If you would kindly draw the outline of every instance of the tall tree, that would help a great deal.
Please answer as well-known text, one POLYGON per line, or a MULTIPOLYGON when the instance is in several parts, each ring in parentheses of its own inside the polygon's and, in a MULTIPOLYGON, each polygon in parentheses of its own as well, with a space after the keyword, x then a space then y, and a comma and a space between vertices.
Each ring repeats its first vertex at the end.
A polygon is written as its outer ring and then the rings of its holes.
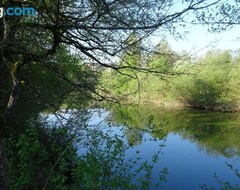
MULTIPOLYGON (((127 1, 119 0, 79 0, 75 1, 71 0, 62 1, 58 0, 54 1, 45 1, 41 0, 37 1, 9 1, 4 4, 5 9, 14 6, 18 6, 22 8, 32 7, 37 11, 37 16, 6 16, 1 19, 2 24, 0 35, 0 39, 2 56, 1 68, 7 68, 0 71, 6 70, 11 77, 12 89, 9 95, 6 111, 6 115, 11 115, 19 97, 21 85, 22 75, 26 66, 35 62, 45 62, 51 69, 51 64, 48 59, 51 55, 55 54, 60 47, 64 44, 73 50, 77 50, 77 53, 81 54, 82 59, 89 63, 112 68, 118 71, 127 66, 117 66, 112 64, 109 58, 119 55, 120 52, 128 46, 126 42, 129 36, 133 31, 136 35, 136 41, 146 37, 159 28, 166 29, 173 31, 175 23, 182 22, 185 18, 186 13, 193 11, 197 12, 207 8, 218 1, 209 3, 205 0, 199 1, 191 0, 182 1, 182 8, 178 10, 177 6, 181 5, 181 2, 170 0, 154 0, 156 1, 140 0, 127 1)), ((80 84, 74 84, 79 88, 86 88, 80 84)), ((134 68, 143 69, 136 66, 129 66, 134 68)), ((2 72, 0 76, 5 76, 2 72)))

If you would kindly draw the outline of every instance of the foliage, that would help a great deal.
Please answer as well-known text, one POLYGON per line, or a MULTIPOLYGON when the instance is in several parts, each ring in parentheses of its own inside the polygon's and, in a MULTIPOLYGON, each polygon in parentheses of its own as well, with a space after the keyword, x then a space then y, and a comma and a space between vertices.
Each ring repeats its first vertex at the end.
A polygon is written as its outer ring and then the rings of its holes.
POLYGON ((72 54, 66 50, 63 46, 61 50, 60 48, 57 53, 49 58, 47 64, 45 61, 41 62, 35 62, 28 65, 24 68, 24 74, 22 75, 21 86, 21 95, 18 99, 18 103, 16 106, 14 113, 17 113, 14 120, 10 121, 12 127, 16 126, 16 130, 24 126, 24 123, 29 119, 35 118, 38 116, 39 112, 46 111, 50 112, 64 107, 65 109, 69 107, 74 108, 80 108, 88 105, 88 101, 91 97, 91 91, 94 91, 96 84, 98 83, 97 74, 91 71, 91 69, 87 67, 83 64, 78 56, 72 54), (84 90, 77 90, 73 85, 73 83, 77 85, 85 86, 88 87, 84 90), (51 67, 50 62, 52 65, 51 67))
MULTIPOLYGON (((4 118, 4 129, 11 128, 10 133, 9 149, 11 172, 14 180, 12 184, 14 188, 23 188, 38 189, 42 183, 31 184, 30 178, 34 178, 32 182, 36 181, 34 174, 40 175, 39 180, 43 179, 50 189, 56 185, 57 189, 64 189, 69 178, 64 177, 66 173, 75 171, 69 171, 68 163, 79 159, 74 152, 75 144, 65 145, 70 146, 68 154, 73 160, 69 161, 66 156, 63 160, 58 161, 55 156, 67 149, 63 149, 64 145, 60 144, 53 139, 42 141, 42 136, 37 135, 48 136, 48 131, 42 130, 32 124, 26 125, 23 119, 30 118, 36 118, 39 112, 47 109, 53 111, 52 108, 64 106, 78 107, 86 103, 86 99, 100 97, 101 101, 104 97, 95 92, 97 81, 94 69, 98 70, 102 67, 110 68, 116 71, 114 85, 122 86, 121 90, 114 93, 128 93, 133 89, 134 93, 142 88, 139 82, 128 80, 126 76, 146 81, 143 87, 149 92, 152 88, 147 88, 150 80, 151 87, 156 86, 157 91, 153 98, 161 91, 169 92, 171 88, 167 83, 156 84, 151 82, 156 80, 155 76, 149 79, 147 74, 136 73, 136 70, 143 70, 147 72, 167 74, 175 69, 174 65, 175 57, 162 56, 155 59, 150 65, 154 71, 139 63, 140 55, 140 46, 138 42, 159 28, 170 31, 171 34, 178 34, 175 25, 186 21, 191 22, 186 14, 190 12, 200 14, 219 1, 209 3, 205 0, 201 1, 181 1, 182 6, 172 0, 168 1, 157 0, 150 2, 146 0, 138 1, 124 1, 120 0, 112 1, 76 1, 72 0, 58 1, 7 1, 6 7, 18 7, 32 6, 38 13, 34 17, 7 15, 0 19, 0 72, 1 114, 4 118), (124 49, 129 47, 128 41, 135 46, 130 55, 124 56, 127 64, 114 64, 113 56, 120 56, 124 49), (53 167, 48 167, 45 159, 49 159, 53 167), (19 136, 12 134, 12 130, 16 132, 23 131, 19 136), (42 167, 44 171, 38 172, 35 166, 42 167), (45 180, 46 176, 50 171, 50 177, 45 180), (71 94, 71 98, 65 98, 67 94, 71 94), (119 77, 119 72, 126 75, 119 77), (94 68, 90 69, 82 63, 94 68), (17 119, 17 124, 11 125, 17 119), (13 157, 17 153, 16 159, 13 157), (16 164, 21 162, 21 166, 16 164), (14 167, 19 168, 14 171, 14 167), (15 150, 10 152, 11 148, 15 150), (59 173, 55 172, 56 168, 59 173)), ((94 156, 86 156, 83 161, 95 164, 94 156)), ((0 167, 0 175, 4 176, 7 172, 0 167)), ((232 103, 227 94, 222 98, 232 103)), ((147 173, 152 169, 144 163, 147 173)), ((4 180, 2 186, 7 186, 9 180, 4 180)), ((63 138, 69 135, 64 129, 63 138)), ((165 92, 161 98, 169 97, 165 92)), ((90 184, 89 178, 83 186, 90 184)), ((142 188, 147 188, 148 183, 143 184, 142 188)), ((215 87, 212 93, 215 97, 215 87)), ((58 135, 60 129, 55 129, 58 135)), ((149 97, 146 92, 145 98, 149 97)), ((150 179, 148 174, 146 179, 150 179)))
MULTIPOLYGON (((113 136, 94 127, 84 125, 75 132, 71 128, 56 125, 50 126, 46 123, 42 123, 30 122, 27 130, 16 136, 11 136, 7 142, 7 149, 9 161, 9 168, 11 179, 11 189, 92 189, 149 189, 152 184, 152 171, 154 163, 158 160, 160 152, 154 155, 152 162, 148 162, 141 159, 138 152, 129 159, 126 159, 125 154, 130 147, 117 135, 113 136)), ((159 174, 160 179, 157 186, 164 181, 167 171, 163 169, 159 174)), ((74 120, 75 124, 79 121, 74 120)), ((70 121, 69 125, 73 124, 70 121)))
POLYGON ((240 106, 240 92, 238 87, 240 84, 240 79, 238 73, 240 69, 238 55, 234 56, 228 51, 210 51, 205 56, 197 58, 194 62, 190 60, 185 55, 181 56, 172 51, 165 41, 161 43, 156 48, 156 52, 152 54, 147 64, 149 68, 159 69, 162 72, 166 73, 164 76, 156 74, 151 74, 138 71, 134 73, 134 75, 129 72, 127 73, 133 77, 123 76, 119 74, 104 72, 102 78, 103 84, 108 83, 112 84, 110 90, 121 98, 125 98, 128 102, 137 103, 142 102, 145 104, 151 103, 150 104, 173 107, 174 106, 185 106, 204 109, 222 111, 229 111, 231 112, 238 111, 240 106))
MULTIPOLYGON (((216 180, 220 187, 220 190, 238 190, 240 189, 240 185, 238 184, 232 184, 228 182, 223 181, 215 172, 214 175, 214 179, 216 180)), ((238 169, 234 169, 232 165, 227 163, 226 163, 229 168, 230 169, 234 172, 236 176, 240 179, 240 174, 238 169)), ((205 184, 201 186, 201 189, 204 190, 215 190, 215 188, 211 188, 209 187, 205 184)))
MULTIPOLYGON (((122 137, 118 137, 117 135, 111 136, 109 134, 98 131, 92 131, 95 133, 90 132, 90 138, 88 141, 87 150, 86 154, 80 156, 78 168, 76 169, 74 174, 77 179, 81 179, 81 183, 77 184, 83 189, 149 189, 152 185, 152 174, 153 164, 157 161, 153 160, 153 163, 141 160, 138 150, 135 155, 131 155, 131 159, 126 159, 126 151, 130 148, 127 144, 123 142, 122 137)), ((159 173, 163 180, 166 174, 165 169, 159 173)), ((159 153, 153 156, 159 157, 159 153)), ((158 185, 164 181, 160 180, 158 185)))
MULTIPOLYGON (((177 3, 173 1, 160 0, 149 2, 145 0, 135 2, 118 0, 114 1, 77 1, 71 0, 52 2, 54 1, 30 1, 9 1, 3 6, 12 7, 30 7, 35 9, 37 13, 35 16, 27 16, 5 15, 6 19, 0 18, 0 40, 1 44, 0 49, 1 55, 0 68, 1 76, 7 71, 8 80, 4 84, 9 82, 12 89, 6 92, 6 100, 4 100, 5 117, 8 118, 12 117, 20 95, 21 84, 25 81, 24 78, 28 73, 31 66, 36 64, 46 66, 46 68, 38 67, 40 75, 48 69, 50 74, 54 70, 57 62, 50 60, 55 58, 60 51, 70 51, 76 55, 80 56, 83 63, 98 70, 103 67, 112 69, 119 72, 122 68, 131 67, 135 66, 135 69, 141 69, 138 56, 140 47, 139 42, 146 38, 159 28, 168 30, 173 34, 177 33, 176 30, 177 23, 187 20, 192 17, 184 17, 189 12, 196 12, 206 10, 219 1, 209 3, 205 0, 201 1, 184 1, 177 3), (121 57, 122 54, 128 47, 132 50, 130 54, 135 56, 122 56, 126 63, 124 67, 120 64, 116 64, 116 57, 121 57), (178 10, 179 4, 181 8, 178 10), (9 104, 5 103, 9 100, 9 104)), ((79 90, 85 94, 93 98, 92 93, 98 95, 92 85, 75 83, 76 81, 69 76, 69 70, 63 73, 54 72, 54 75, 61 76, 64 82, 70 82, 74 90, 79 90)), ((71 60, 63 59, 65 63, 71 65, 71 60)), ((135 71, 127 71, 133 75, 135 71)), ((98 96, 101 100, 105 97, 98 96)), ((26 85, 32 82, 30 79, 26 85)), ((44 90, 40 89, 41 94, 44 90)), ((74 65, 76 70, 78 66, 74 65)))
POLYGON ((192 65, 191 72, 192 75, 188 76, 183 76, 174 84, 177 95, 188 105, 192 107, 202 108, 206 109, 224 111, 235 111, 238 109, 240 96, 238 96, 239 92, 237 87, 240 81, 240 78, 236 74, 239 69, 239 64, 233 63, 231 54, 227 51, 222 52, 209 52, 205 57, 201 59, 194 65, 192 65))
MULTIPOLYGON (((139 98, 144 102, 150 100, 156 99, 162 102, 171 98, 172 94, 168 93, 169 85, 169 81, 166 76, 168 75, 172 75, 177 62, 178 56, 174 51, 172 51, 168 43, 163 40, 156 47, 152 54, 148 57, 145 56, 143 52, 139 51, 137 57, 141 57, 140 62, 144 67, 156 72, 155 74, 139 70, 135 70, 128 68, 121 69, 121 73, 115 72, 109 72, 109 70, 104 70, 101 81, 102 85, 108 86, 113 95, 120 98, 124 100, 128 99, 131 102, 138 102, 139 98), (166 75, 162 75, 163 72, 166 75)), ((131 59, 132 61, 136 55, 130 54, 126 54, 128 59, 127 63, 131 63, 131 59)), ((134 45, 138 46, 137 44, 134 45)))
POLYGON ((181 137, 197 144, 200 150, 206 151, 209 155, 222 155, 228 158, 230 158, 240 154, 240 144, 238 139, 240 125, 239 124, 240 118, 238 113, 222 113, 206 111, 181 110, 163 109, 155 108, 151 106, 141 105, 143 106, 116 106, 112 107, 113 112, 112 116, 118 125, 126 125, 128 128, 124 130, 126 136, 129 143, 137 144, 143 141, 143 136, 146 132, 151 134, 154 138, 162 139, 166 138, 169 133, 176 133, 183 136, 181 137))
POLYGON ((66 189, 71 180, 71 171, 73 168, 76 158, 75 150, 73 146, 69 140, 69 136, 64 129, 56 129, 47 130, 43 128, 40 128, 30 123, 28 129, 23 133, 16 137, 12 137, 8 139, 7 145, 8 149, 7 149, 9 161, 8 163, 9 167, 9 171, 11 178, 11 189, 41 189, 46 186, 49 187, 46 189, 66 189))

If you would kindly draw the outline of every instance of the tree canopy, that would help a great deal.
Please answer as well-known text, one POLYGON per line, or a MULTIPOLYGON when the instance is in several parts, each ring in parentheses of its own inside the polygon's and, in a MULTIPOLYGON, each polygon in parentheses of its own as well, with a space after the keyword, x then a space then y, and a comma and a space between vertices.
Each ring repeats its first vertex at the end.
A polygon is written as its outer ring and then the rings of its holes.
MULTIPOLYGON (((63 80, 70 81, 64 74, 53 68, 54 63, 51 61, 60 48, 67 50, 72 54, 78 54, 83 62, 93 65, 109 67, 119 72, 124 68, 128 67, 140 70, 146 70, 146 68, 133 65, 123 65, 121 66, 113 64, 113 56, 117 57, 121 55, 122 50, 126 49, 129 45, 129 34, 135 33, 135 39, 131 40, 132 45, 151 34, 159 28, 163 31, 168 31, 173 34, 177 32, 176 26, 180 23, 193 21, 189 18, 188 13, 200 14, 220 1, 214 1, 210 2, 205 0, 200 1, 188 0, 182 2, 171 0, 153 0, 155 1, 141 0, 126 1, 120 0, 81 0, 75 1, 71 0, 63 1, 58 0, 54 1, 33 1, 29 0, 24 2, 8 1, 3 5, 5 9, 12 6, 27 7, 33 7, 37 13, 35 16, 5 16, 0 20, 1 24, 0 32, 1 46, 1 73, 2 83, 6 83, 8 76, 12 83, 12 90, 7 101, 1 104, 7 105, 7 112, 11 112, 17 101, 19 94, 22 78, 24 71, 29 64, 39 63, 44 65, 58 75, 61 75, 63 80)), ((87 89, 94 92, 93 88, 79 82, 71 82, 78 89, 87 89)))

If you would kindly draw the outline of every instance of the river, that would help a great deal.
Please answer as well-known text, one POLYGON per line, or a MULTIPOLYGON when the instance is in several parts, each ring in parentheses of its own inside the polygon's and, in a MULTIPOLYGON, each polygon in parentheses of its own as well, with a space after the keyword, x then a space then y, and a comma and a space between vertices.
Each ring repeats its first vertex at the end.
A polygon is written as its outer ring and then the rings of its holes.
POLYGON ((57 185, 62 188, 99 189, 160 189, 165 190, 230 189, 239 189, 240 179, 239 169, 240 157, 240 113, 225 113, 190 110, 169 110, 145 106, 112 106, 103 108, 62 110, 53 115, 48 112, 42 112, 37 119, 31 119, 26 123, 25 130, 21 129, 16 137, 11 137, 8 145, 10 169, 14 185, 19 189, 31 184, 35 187, 37 182, 39 187, 46 187, 50 189, 57 185), (73 172, 74 176, 68 175, 73 172))
POLYGON ((142 159, 152 163, 152 156, 161 149, 158 162, 153 164, 152 179, 152 184, 151 189, 155 189, 154 184, 158 183, 159 179, 158 175, 160 170, 167 169, 165 181, 161 183, 161 189, 166 190, 190 190, 211 188, 220 189, 225 186, 221 183, 229 182, 233 186, 239 183, 240 179, 235 173, 235 169, 239 169, 240 153, 240 143, 239 139, 240 133, 240 115, 236 113, 222 113, 202 111, 184 110, 162 110, 158 108, 142 107, 121 107, 117 107, 107 112, 101 109, 92 111, 92 116, 90 120, 90 125, 97 125, 103 130, 111 128, 109 133, 118 135, 126 142, 131 145, 126 154, 126 158, 130 158, 134 154, 139 151, 139 155, 142 159), (111 122, 111 127, 108 126, 111 122))

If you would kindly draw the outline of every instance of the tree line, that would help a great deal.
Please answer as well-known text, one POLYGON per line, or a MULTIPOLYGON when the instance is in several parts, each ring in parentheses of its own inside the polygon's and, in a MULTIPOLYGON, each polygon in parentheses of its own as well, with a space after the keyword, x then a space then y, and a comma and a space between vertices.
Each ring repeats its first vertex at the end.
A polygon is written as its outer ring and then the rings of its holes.
POLYGON ((136 104, 140 103, 166 107, 188 107, 227 112, 232 112, 239 111, 239 101, 240 103, 239 90, 240 78, 238 74, 240 70, 240 58, 239 53, 235 53, 228 50, 210 50, 203 55, 194 57, 185 52, 179 53, 174 52, 166 40, 163 40, 156 46, 154 51, 149 56, 140 51, 140 46, 135 46, 139 51, 130 49, 123 54, 119 64, 141 65, 148 68, 154 69, 154 71, 162 71, 161 75, 154 73, 147 73, 140 71, 133 71, 125 68, 124 75, 114 72, 104 71, 102 75, 102 84, 110 84, 109 88, 114 95, 118 97, 119 101, 136 104))

